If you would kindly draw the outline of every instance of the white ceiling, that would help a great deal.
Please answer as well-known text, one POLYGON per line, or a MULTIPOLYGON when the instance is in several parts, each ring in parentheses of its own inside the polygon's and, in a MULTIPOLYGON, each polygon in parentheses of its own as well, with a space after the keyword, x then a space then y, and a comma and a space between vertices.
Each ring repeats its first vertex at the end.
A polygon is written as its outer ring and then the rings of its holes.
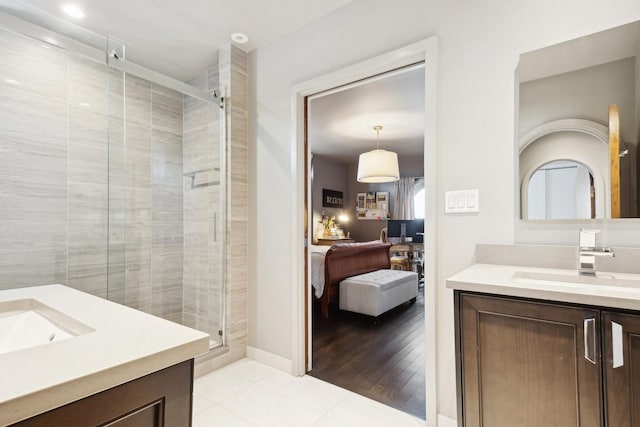
MULTIPOLYGON (((230 42, 230 35, 236 31, 248 34, 249 43, 239 46, 245 50, 250 51, 266 44, 346 5, 355 0, 226 0, 0 0, 0 11, 4 12, 99 49, 104 49, 107 36, 126 43, 126 59, 180 80, 185 81, 216 64, 219 47, 230 42), (61 6, 70 3, 78 6, 86 13, 83 19, 71 18, 62 11, 61 6)), ((399 156, 422 155, 424 132, 424 68, 420 66, 395 72, 316 97, 310 101, 310 125, 309 132, 311 151, 344 162, 356 162, 358 154, 375 148, 376 136, 372 126, 383 125, 380 135, 380 148, 396 151, 399 156)))
POLYGON ((308 104, 308 138, 311 153, 344 163, 356 162, 359 154, 376 148, 376 133, 372 128, 377 125, 383 126, 380 136, 380 148, 395 152, 400 156, 423 156, 424 144, 424 97, 425 93, 424 78, 424 65, 420 65, 400 70, 341 89, 311 97, 308 104))
MULTIPOLYGON (((77 39, 82 37, 76 25, 102 36, 114 36, 127 44, 127 59, 183 81, 216 64, 219 46, 230 42, 230 34, 241 31, 249 36, 249 43, 240 46, 247 52, 264 45, 317 19, 353 1, 343 0, 302 1, 296 0, 67 0, 0 0, 0 10, 77 39), (77 4, 87 15, 82 19, 71 18, 63 13, 60 6, 70 3, 77 4)), ((85 34, 85 41, 96 45, 96 38, 85 34)))

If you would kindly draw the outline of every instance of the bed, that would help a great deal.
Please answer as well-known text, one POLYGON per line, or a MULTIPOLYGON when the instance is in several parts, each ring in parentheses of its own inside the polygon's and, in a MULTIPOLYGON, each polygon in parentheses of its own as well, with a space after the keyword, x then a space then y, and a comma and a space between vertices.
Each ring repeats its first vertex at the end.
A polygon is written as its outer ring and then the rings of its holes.
POLYGON ((340 282, 345 278, 377 270, 390 268, 389 251, 391 244, 378 241, 356 243, 340 243, 329 247, 311 245, 311 282, 315 298, 319 300, 323 317, 329 319, 329 306, 335 303, 338 299, 340 282))

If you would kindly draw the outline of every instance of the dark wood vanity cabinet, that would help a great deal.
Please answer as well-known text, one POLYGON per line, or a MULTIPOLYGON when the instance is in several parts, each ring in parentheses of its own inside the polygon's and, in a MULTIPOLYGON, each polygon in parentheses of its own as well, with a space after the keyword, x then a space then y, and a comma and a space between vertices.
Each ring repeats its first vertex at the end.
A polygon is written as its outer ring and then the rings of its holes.
POLYGON ((12 427, 82 427, 86 426, 141 427, 191 427, 193 375, 193 360, 189 360, 173 366, 131 381, 12 425, 12 427))
POLYGON ((606 389, 607 426, 635 427, 640 426, 640 313, 635 315, 603 310, 602 315, 603 330, 604 374, 606 389), (622 358, 614 364, 614 356, 612 331, 614 323, 621 326, 622 358))
POLYGON ((456 290, 456 338, 458 386, 458 423, 460 427, 563 427, 572 426, 589 427, 602 426, 615 427, 640 426, 640 316, 586 306, 483 295, 456 290), (614 368, 612 337, 612 321, 622 327, 616 333, 623 344, 616 346, 618 366, 614 368))

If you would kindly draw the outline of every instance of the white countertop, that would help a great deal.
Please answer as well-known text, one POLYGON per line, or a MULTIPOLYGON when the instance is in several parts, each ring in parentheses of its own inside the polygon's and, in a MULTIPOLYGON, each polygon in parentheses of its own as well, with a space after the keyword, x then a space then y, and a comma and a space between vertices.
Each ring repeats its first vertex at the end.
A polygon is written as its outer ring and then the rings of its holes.
POLYGON ((579 277, 576 270, 514 266, 510 265, 476 264, 447 279, 446 286, 451 289, 478 292, 499 295, 523 297, 552 301, 568 302, 605 307, 640 310, 640 274, 630 274, 599 272, 603 283, 588 283, 592 279, 579 277), (570 276, 587 283, 578 283, 567 280, 554 280, 561 276, 570 276), (614 279, 607 278, 613 275, 614 279))
POLYGON ((71 402, 192 358, 209 350, 209 336, 204 333, 62 285, 43 286, 0 291, 0 302, 26 298, 33 298, 91 327, 94 331, 65 340, 7 353, 0 355, 0 426, 8 425, 71 402))

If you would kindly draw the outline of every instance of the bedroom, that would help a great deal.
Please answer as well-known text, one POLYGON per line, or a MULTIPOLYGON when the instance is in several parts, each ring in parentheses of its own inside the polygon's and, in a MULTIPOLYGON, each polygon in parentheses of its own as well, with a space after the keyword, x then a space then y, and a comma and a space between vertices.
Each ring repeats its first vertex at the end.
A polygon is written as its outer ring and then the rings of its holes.
MULTIPOLYGON (((419 223, 424 216, 424 112, 424 65, 418 63, 342 87, 309 96, 307 121, 309 166, 308 199, 310 252, 309 259, 311 308, 307 314, 311 325, 307 353, 309 374, 371 398, 424 419, 425 398, 424 365, 424 320, 423 285, 420 281, 417 303, 407 302, 385 312, 377 318, 338 309, 338 303, 332 302, 326 320, 323 303, 317 299, 324 292, 315 285, 324 282, 323 254, 335 243, 345 243, 359 245, 384 238, 382 230, 393 243, 401 239, 392 222, 387 229, 387 219, 410 220, 407 224, 419 223), (359 155, 377 147, 397 153, 400 183, 407 187, 404 204, 397 195, 396 182, 366 183, 357 181, 359 155), (363 199, 374 198, 373 204, 363 199)), ((414 271, 421 276, 424 260, 422 240, 423 225, 420 230, 406 232, 409 247, 394 246, 393 261, 401 260, 398 269, 414 271)), ((385 260, 390 263, 389 247, 383 249, 385 260)), ((340 266, 351 261, 341 259, 333 261, 340 266)), ((361 254, 370 260, 378 253, 361 254)))

